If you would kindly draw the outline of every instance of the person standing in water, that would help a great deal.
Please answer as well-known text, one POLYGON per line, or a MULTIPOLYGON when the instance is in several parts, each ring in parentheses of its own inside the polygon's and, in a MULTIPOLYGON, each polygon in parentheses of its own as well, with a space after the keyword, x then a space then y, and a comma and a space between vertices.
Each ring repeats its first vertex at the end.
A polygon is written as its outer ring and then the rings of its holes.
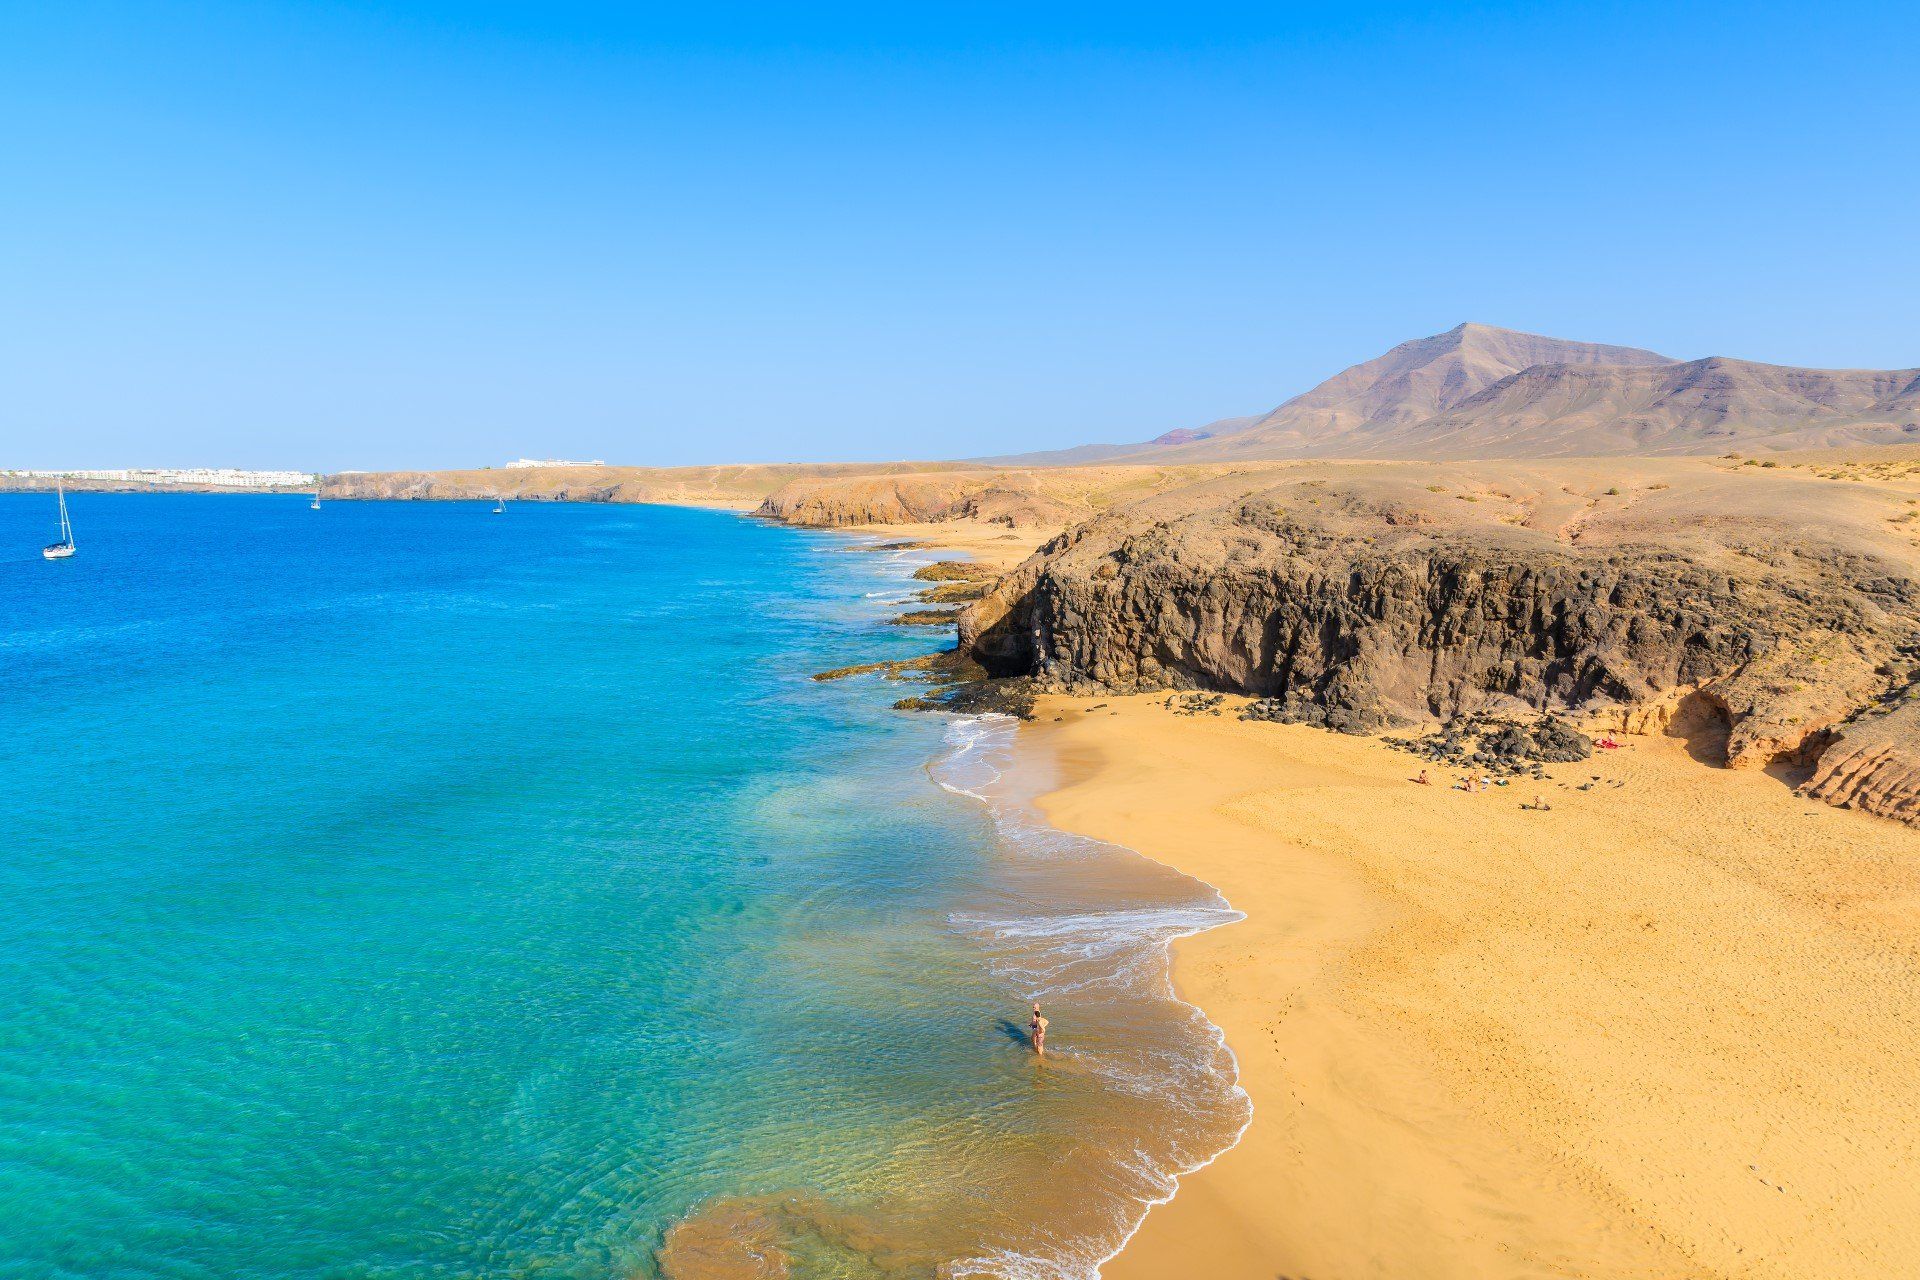
POLYGON ((1044 1047, 1048 1021, 1042 1014, 1040 1006, 1037 1001, 1033 1006, 1029 1029, 1031 1041, 1036 1055, 1044 1056, 1044 1047))

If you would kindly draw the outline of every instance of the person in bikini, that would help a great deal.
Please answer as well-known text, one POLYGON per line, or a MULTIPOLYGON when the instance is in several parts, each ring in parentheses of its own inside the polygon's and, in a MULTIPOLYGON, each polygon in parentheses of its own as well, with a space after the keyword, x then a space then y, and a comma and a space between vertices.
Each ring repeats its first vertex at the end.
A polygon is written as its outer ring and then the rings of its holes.
POLYGON ((1037 1001, 1032 1008, 1032 1015, 1028 1027, 1032 1044, 1036 1055, 1044 1056, 1044 1047, 1048 1021, 1041 1013, 1040 1005, 1037 1001))

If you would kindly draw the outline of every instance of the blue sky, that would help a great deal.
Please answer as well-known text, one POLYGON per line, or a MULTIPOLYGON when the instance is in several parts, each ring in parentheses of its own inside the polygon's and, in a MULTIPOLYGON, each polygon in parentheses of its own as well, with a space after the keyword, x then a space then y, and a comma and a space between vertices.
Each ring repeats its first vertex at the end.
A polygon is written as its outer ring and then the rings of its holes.
POLYGON ((530 454, 640 463, 966 456, 1146 436, 1272 405, 1351 362, 1465 319, 1666 351, 1817 365, 1920 366, 1920 80, 1913 72, 1920 22, 1910 8, 1602 5, 1340 6, 797 5, 0 3, 0 466, 217 465, 353 468, 478 465, 530 454))

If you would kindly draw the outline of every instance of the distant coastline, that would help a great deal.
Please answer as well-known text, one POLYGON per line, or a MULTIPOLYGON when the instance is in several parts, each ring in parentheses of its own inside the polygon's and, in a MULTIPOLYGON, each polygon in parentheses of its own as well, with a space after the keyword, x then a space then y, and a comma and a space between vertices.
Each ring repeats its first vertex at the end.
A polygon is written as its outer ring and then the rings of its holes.
POLYGON ((51 492, 57 487, 77 492, 156 493, 287 493, 311 490, 318 478, 308 473, 285 471, 254 472, 215 468, 153 469, 136 468, 62 471, 30 470, 0 471, 0 492, 51 492))

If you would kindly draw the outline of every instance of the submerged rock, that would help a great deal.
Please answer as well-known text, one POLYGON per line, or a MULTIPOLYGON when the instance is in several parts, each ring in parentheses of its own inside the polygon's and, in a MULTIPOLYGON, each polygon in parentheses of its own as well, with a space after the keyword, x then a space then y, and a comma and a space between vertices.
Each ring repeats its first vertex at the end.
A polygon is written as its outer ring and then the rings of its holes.
POLYGON ((926 691, 898 699, 893 705, 896 710, 951 712, 966 714, 999 713, 1030 720, 1038 692, 1033 681, 1025 678, 993 679, 962 651, 955 649, 908 659, 862 663, 816 673, 811 679, 823 682, 873 675, 892 681, 924 685, 926 691))
POLYGON ((926 694, 902 699, 893 704, 896 710, 931 711, 971 715, 1000 714, 1030 721, 1038 692, 1031 680, 1016 678, 967 681, 942 687, 926 694))

